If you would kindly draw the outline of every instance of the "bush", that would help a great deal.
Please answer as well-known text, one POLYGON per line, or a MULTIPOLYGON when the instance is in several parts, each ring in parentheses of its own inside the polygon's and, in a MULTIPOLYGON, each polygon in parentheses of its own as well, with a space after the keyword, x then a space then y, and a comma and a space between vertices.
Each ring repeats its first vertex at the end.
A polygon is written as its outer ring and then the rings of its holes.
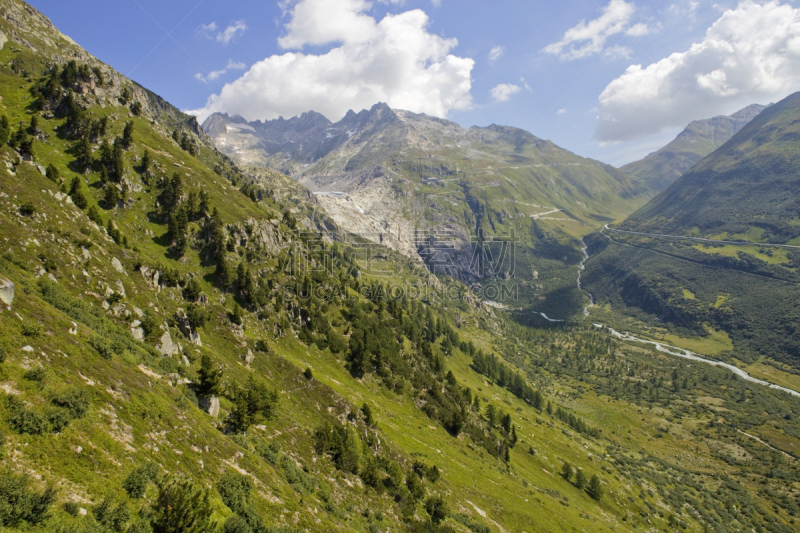
POLYGON ((49 430, 49 425, 45 418, 39 414, 29 410, 26 406, 23 401, 12 395, 7 397, 7 408, 9 412, 9 424, 14 431, 21 434, 41 435, 49 430))
POLYGON ((154 533, 206 533, 215 529, 215 523, 210 519, 213 511, 210 505, 208 492, 194 485, 190 480, 173 478, 162 486, 157 499, 153 506, 153 515, 151 522, 154 533))
POLYGON ((23 324, 21 331, 23 336, 28 337, 35 338, 41 336, 41 327, 37 324, 23 324))
POLYGON ((431 518, 431 522, 435 524, 439 524, 446 519, 449 514, 449 509, 445 501, 439 496, 432 496, 425 501, 425 508, 431 518))
POLYGON ((125 502, 120 502, 115 505, 110 497, 106 496, 103 501, 93 509, 96 520, 106 527, 114 531, 119 532, 123 531, 130 517, 130 513, 125 502))
POLYGON ((112 359, 114 354, 114 350, 112 345, 110 341, 103 337, 96 336, 89 340, 90 346, 95 349, 102 358, 108 360, 112 359))
POLYGON ((61 407, 67 410, 72 419, 78 419, 84 417, 88 410, 90 405, 90 395, 86 390, 73 387, 57 393, 55 393, 51 401, 55 405, 61 407))
POLYGON ((46 488, 41 494, 30 487, 30 477, 16 474, 9 469, 5 469, 0 476, 0 525, 7 527, 15 527, 24 522, 34 525, 41 523, 47 518, 49 509, 56 499, 56 491, 52 488, 46 488))
POLYGON ((36 206, 31 202, 25 202, 20 206, 19 211, 22 216, 30 216, 36 213, 36 206))
POLYGON ((76 517, 79 515, 80 509, 79 505, 72 501, 68 501, 63 504, 62 508, 65 512, 71 516, 76 517))
POLYGON ((277 464, 280 457, 280 452, 277 443, 272 443, 268 445, 264 442, 260 442, 256 448, 258 453, 266 460, 273 465, 277 464))
POLYGON ((41 383, 45 380, 46 376, 46 372, 44 368, 40 367, 36 367, 29 370, 24 373, 23 378, 27 380, 36 382, 41 383))
POLYGON ((217 484, 217 489, 223 501, 232 511, 237 512, 245 506, 249 498, 251 491, 255 488, 252 480, 248 477, 233 471, 228 471, 222 477, 217 484))
POLYGON ((252 529, 246 520, 242 517, 238 515, 234 515, 227 519, 224 525, 224 533, 253 533, 252 529))
POLYGON ((125 479, 122 484, 122 487, 132 499, 138 499, 144 496, 148 484, 151 480, 155 480, 158 473, 157 467, 151 463, 146 463, 135 468, 125 479))
POLYGON ((49 423, 51 432, 59 433, 68 425, 72 418, 67 410, 59 407, 52 407, 47 410, 47 419, 49 423))

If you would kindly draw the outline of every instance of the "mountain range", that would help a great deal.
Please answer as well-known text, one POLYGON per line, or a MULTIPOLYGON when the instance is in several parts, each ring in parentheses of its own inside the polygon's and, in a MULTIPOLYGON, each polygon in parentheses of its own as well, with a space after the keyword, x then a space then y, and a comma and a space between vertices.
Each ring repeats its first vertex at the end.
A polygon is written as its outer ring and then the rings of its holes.
POLYGON ((581 308, 582 300, 563 270, 576 271, 582 255, 580 237, 605 223, 621 218, 643 204, 652 194, 644 182, 598 161, 583 158, 520 129, 496 125, 466 129, 450 121, 376 104, 369 110, 350 112, 336 124, 313 111, 287 120, 245 122, 242 118, 214 114, 202 126, 218 148, 241 165, 265 165, 287 174, 315 193, 320 205, 344 229, 390 247, 417 261, 428 261, 428 266, 468 283, 489 283, 498 277, 519 282, 519 293, 507 303, 561 314, 581 308), (478 234, 497 255, 500 239, 518 239, 516 267, 498 265, 481 271, 475 255, 478 234), (430 258, 443 256, 438 248, 446 248, 447 260, 432 266, 430 258))
MULTIPOLYGON (((384 533, 629 532, 649 530, 792 533, 799 510, 800 404, 795 396, 738 378, 726 368, 675 357, 593 324, 634 328, 703 347, 732 339, 736 351, 764 333, 752 327, 759 314, 776 319, 773 352, 751 356, 749 371, 796 388, 790 358, 777 359, 796 337, 787 329, 798 319, 775 317, 795 296, 794 258, 765 242, 735 258, 725 243, 701 244, 688 260, 623 228, 651 228, 640 213, 665 213, 677 235, 714 237, 705 226, 692 229, 657 198, 626 225, 615 224, 653 195, 643 181, 512 127, 461 128, 450 122, 379 105, 332 125, 317 114, 264 124, 215 115, 202 131, 196 120, 93 56, 55 28, 43 14, 21 0, 0 0, 0 420, 0 529, 14 533, 262 533, 339 532, 384 533), (761 301, 744 302, 739 287, 763 279, 761 301), (703 280, 684 268, 711 257, 715 268, 703 280), (660 299, 664 295, 695 303, 672 315, 660 299), (625 271, 628 249, 645 250, 649 260, 625 271), (519 286, 518 296, 495 300, 486 288, 519 286), (598 304, 581 314, 590 301, 580 284, 594 292, 598 304), (517 250, 513 262, 499 261, 512 242, 517 250)), ((741 161, 772 165, 774 183, 791 186, 796 105, 791 99, 770 108, 732 139, 734 149, 696 166, 699 181, 712 172, 760 197, 759 175, 734 172, 741 161)), ((776 228, 789 216, 786 202, 765 224, 776 228)), ((733 232, 735 224, 715 214, 710 220, 733 232)), ((716 195, 728 193, 709 180, 701 182, 716 195)), ((747 238, 767 240, 764 234, 748 228, 747 238)), ((747 207, 755 225, 763 211, 747 207)), ((775 243, 792 236, 770 230, 775 243)))
POLYGON ((657 192, 667 187, 702 159, 724 144, 764 109, 763 105, 753 104, 729 116, 720 116, 691 122, 675 139, 665 146, 641 160, 624 165, 619 169, 630 175, 644 180, 657 192))

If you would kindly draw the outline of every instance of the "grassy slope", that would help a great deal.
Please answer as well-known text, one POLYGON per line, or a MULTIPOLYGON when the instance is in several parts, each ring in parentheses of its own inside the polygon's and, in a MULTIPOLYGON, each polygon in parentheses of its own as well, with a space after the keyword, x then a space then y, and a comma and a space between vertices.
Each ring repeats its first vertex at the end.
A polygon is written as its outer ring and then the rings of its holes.
MULTIPOLYGON (((335 356, 304 345, 291 335, 274 341, 270 321, 247 314, 245 335, 234 334, 226 316, 232 301, 201 276, 210 272, 194 252, 181 262, 168 256, 162 238, 166 226, 149 221, 147 214, 155 200, 155 191, 134 193, 135 205, 112 215, 130 242, 128 250, 115 245, 76 208, 51 196, 58 188, 30 164, 22 162, 12 175, 0 166, 0 220, 10 256, 0 262, 0 272, 17 283, 17 297, 11 310, 0 312, 0 342, 9 358, 0 368, 3 389, 41 407, 49 392, 70 385, 89 390, 93 399, 89 413, 57 435, 18 435, 8 428, 6 411, 0 424, 8 436, 3 451, 7 466, 59 487, 59 500, 72 499, 88 509, 110 491, 123 498, 119 485, 135 463, 152 461, 165 471, 182 473, 210 487, 224 471, 235 467, 255 476, 259 495, 253 501, 269 522, 315 531, 403 530, 390 499, 363 489, 357 478, 337 472, 327 459, 313 455, 309 433, 328 414, 344 415, 366 399, 375 404, 381 439, 403 461, 419 454, 442 468, 443 479, 428 489, 445 495, 452 508, 502 531, 632 530, 643 527, 666 527, 667 515, 648 512, 642 502, 631 502, 640 489, 630 476, 622 474, 606 450, 618 441, 629 451, 645 448, 665 460, 677 461, 673 450, 684 441, 681 432, 655 442, 653 426, 639 423, 632 404, 589 392, 575 395, 585 384, 546 370, 529 375, 550 397, 582 414, 590 423, 605 427, 607 436, 597 440, 584 438, 559 421, 533 409, 471 370, 468 357, 456 351, 448 362, 458 381, 513 414, 521 441, 511 453, 511 470, 463 438, 455 439, 422 413, 409 396, 391 394, 371 377, 355 381, 335 356), (52 261, 51 273, 70 295, 100 310, 106 286, 121 281, 127 295, 107 320, 126 326, 125 310, 151 309, 166 320, 184 303, 178 288, 152 289, 133 267, 138 263, 153 267, 162 264, 185 275, 200 274, 202 290, 209 296, 212 319, 201 331, 203 348, 192 347, 173 326, 170 330, 194 365, 181 367, 176 358, 151 358, 126 352, 106 361, 87 345, 96 332, 81 322, 76 336, 68 333, 72 319, 40 298, 34 274, 43 263, 38 254, 52 261), (224 366, 228 383, 244 382, 251 373, 264 378, 281 393, 277 418, 250 432, 252 441, 273 441, 309 470, 318 484, 333 493, 334 508, 325 505, 320 492, 299 494, 280 471, 214 427, 221 424, 199 410, 185 386, 176 384, 176 373, 193 377, 200 353, 209 353, 224 366), (599 504, 557 476, 563 460, 602 476, 608 493, 599 504), (257 339, 267 339, 272 354, 258 353, 249 370, 242 359, 257 339), (23 377, 25 370, 41 364, 48 372, 42 386, 23 377), (32 202, 37 212, 29 217, 20 216, 19 205, 32 202), (383 521, 362 516, 365 508, 384 512, 383 521), (88 260, 75 240, 93 241, 88 260), (119 258, 126 272, 120 274, 111 266, 111 257, 119 258), (300 372, 312 366, 316 378, 309 383, 300 372), (38 334, 23 325, 42 324, 38 334)), ((135 119, 134 149, 125 155, 128 164, 148 146, 165 172, 186 172, 187 189, 204 187, 228 223, 273 216, 283 205, 250 202, 209 167, 220 160, 205 146, 197 159, 185 153, 168 137, 168 127, 154 128, 146 119, 135 119)), ((486 350, 504 350, 503 321, 458 302, 446 302, 448 311, 467 319, 459 333, 486 350)), ((68 143, 52 133, 58 119, 39 121, 50 139, 36 144, 36 163, 54 163, 65 177, 71 177, 68 143)), ((25 112, 29 83, 6 70, 0 72, 4 111, 14 122, 30 119, 25 112)), ((727 469, 720 459, 709 459, 707 447, 692 448, 691 461, 704 464, 708 473, 727 469)), ((47 528, 63 523, 68 529, 90 518, 74 519, 57 509, 47 528)), ((215 495, 216 517, 221 520, 231 513, 215 495)), ((640 351, 620 347, 620 357, 643 358, 640 351)), ((127 114, 126 109, 92 108, 93 113, 127 114)), ((520 352, 533 359, 537 348, 518 346, 520 352)), ((662 509, 670 508, 660 495, 649 497, 662 509)), ((3 147, 0 159, 15 160, 15 153, 3 147)), ((700 524, 684 516, 690 530, 701 531, 700 524)), ((101 192, 87 186, 91 205, 101 192)), ((467 530, 451 519, 447 523, 460 532, 467 530)), ((97 174, 88 175, 89 186, 96 184, 97 174)), ((113 133, 121 131, 122 121, 116 121, 113 133)), ((15 54, 9 44, 2 53, 15 54)), ((231 405, 223 399, 223 414, 231 405)))

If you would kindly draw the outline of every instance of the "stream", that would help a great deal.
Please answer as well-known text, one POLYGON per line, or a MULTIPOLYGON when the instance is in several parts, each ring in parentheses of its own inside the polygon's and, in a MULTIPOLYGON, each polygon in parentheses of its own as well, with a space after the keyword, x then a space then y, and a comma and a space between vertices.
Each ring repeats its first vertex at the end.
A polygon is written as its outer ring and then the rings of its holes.
MULTIPOLYGON (((691 351, 659 342, 638 337, 627 332, 621 333, 605 325, 594 323, 595 327, 604 329, 620 340, 643 343, 655 346, 657 351, 686 359, 724 368, 747 381, 785 392, 796 397, 800 397, 800 392, 763 380, 755 378, 745 371, 733 365, 719 361, 702 357, 691 351)), ((583 311, 585 317, 589 317, 589 309, 595 305, 595 300, 593 295, 582 288, 581 275, 585 268, 585 263, 589 258, 588 249, 584 241, 583 253, 584 258, 580 265, 577 280, 578 289, 588 294, 591 302, 583 311)), ((546 319, 552 322, 563 322, 563 320, 556 320, 548 318, 544 313, 539 313, 546 319)))

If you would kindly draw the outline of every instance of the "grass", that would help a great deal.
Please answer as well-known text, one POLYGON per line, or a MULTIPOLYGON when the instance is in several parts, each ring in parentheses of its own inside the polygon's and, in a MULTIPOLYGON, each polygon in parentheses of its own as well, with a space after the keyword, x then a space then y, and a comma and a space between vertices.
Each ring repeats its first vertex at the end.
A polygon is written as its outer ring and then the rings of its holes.
POLYGON ((741 362, 737 365, 744 369, 754 377, 769 381, 778 385, 800 391, 800 376, 796 374, 777 368, 782 364, 775 362, 766 363, 763 358, 749 365, 741 362))
POLYGON ((696 295, 691 291, 687 289, 683 288, 683 296, 685 299, 694 300, 696 299, 696 295))
POLYGON ((671 334, 666 334, 657 338, 675 346, 689 350, 699 354, 703 354, 713 356, 718 354, 732 351, 734 346, 732 341, 726 332, 716 330, 706 325, 707 336, 703 337, 693 337, 689 338, 671 334))
POLYGON ((695 249, 708 254, 715 254, 734 258, 738 257, 738 253, 741 252, 751 255, 768 263, 778 265, 789 263, 790 259, 786 256, 789 250, 780 248, 759 248, 755 246, 741 246, 728 244, 711 246, 704 244, 699 244, 692 247, 695 249))

